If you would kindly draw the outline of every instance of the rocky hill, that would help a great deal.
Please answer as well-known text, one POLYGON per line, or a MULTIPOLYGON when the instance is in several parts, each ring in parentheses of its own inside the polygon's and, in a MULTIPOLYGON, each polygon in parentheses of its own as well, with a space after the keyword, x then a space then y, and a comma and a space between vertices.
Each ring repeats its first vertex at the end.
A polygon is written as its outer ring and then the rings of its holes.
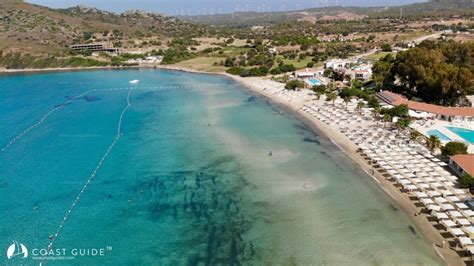
POLYGON ((160 43, 164 39, 183 36, 189 37, 198 36, 205 36, 208 32, 207 28, 177 19, 159 14, 136 11, 131 11, 119 14, 99 10, 95 8, 81 6, 65 9, 53 9, 31 4, 18 0, 0 0, 0 51, 11 53, 18 52, 36 54, 48 54, 59 55, 65 51, 68 45, 75 43, 102 42, 111 42, 120 47, 139 47, 150 42, 160 43))

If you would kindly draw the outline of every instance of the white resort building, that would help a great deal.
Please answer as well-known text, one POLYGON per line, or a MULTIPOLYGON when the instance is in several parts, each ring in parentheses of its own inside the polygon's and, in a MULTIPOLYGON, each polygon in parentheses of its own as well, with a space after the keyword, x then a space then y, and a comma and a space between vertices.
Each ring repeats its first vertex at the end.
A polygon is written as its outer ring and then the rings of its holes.
POLYGON ((403 96, 389 91, 382 91, 375 94, 379 99, 389 105, 393 106, 397 106, 402 104, 406 104, 410 110, 412 110, 414 114, 416 113, 420 115, 420 117, 431 118, 435 118, 448 121, 455 121, 474 122, 474 107, 447 107, 413 101, 409 100, 403 96))

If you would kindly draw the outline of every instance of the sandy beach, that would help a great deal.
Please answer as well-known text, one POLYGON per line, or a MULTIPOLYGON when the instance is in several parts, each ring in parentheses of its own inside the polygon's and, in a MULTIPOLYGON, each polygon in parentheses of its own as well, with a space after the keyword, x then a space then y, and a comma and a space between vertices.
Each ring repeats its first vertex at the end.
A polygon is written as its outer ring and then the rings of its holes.
POLYGON ((276 103, 294 112, 316 132, 329 139, 343 151, 369 175, 373 177, 373 179, 386 194, 396 203, 397 207, 402 208, 424 236, 425 240, 431 244, 439 256, 445 260, 448 265, 466 265, 455 251, 448 248, 441 248, 445 239, 429 222, 426 218, 421 215, 414 215, 419 212, 406 193, 402 193, 387 180, 380 172, 376 171, 371 174, 373 167, 362 157, 358 154, 356 145, 348 139, 340 132, 328 126, 317 119, 302 111, 301 110, 303 103, 295 101, 293 102, 286 101, 273 94, 266 92, 255 85, 255 78, 243 78, 225 74, 243 85, 252 91, 269 98, 276 103))
POLYGON ((10 70, 0 69, 0 73, 29 73, 34 72, 57 71, 91 70, 104 69, 148 68, 155 68, 198 73, 215 74, 224 75, 242 84, 251 91, 268 98, 280 106, 294 112, 316 132, 330 140, 343 151, 369 175, 373 177, 373 182, 376 182, 385 193, 390 196, 396 205, 400 208, 404 210, 422 234, 426 241, 432 245, 438 255, 445 260, 448 265, 466 265, 455 251, 447 247, 443 248, 444 237, 429 222, 423 215, 414 215, 419 212, 406 193, 402 193, 387 180, 380 172, 376 171, 372 174, 373 169, 365 159, 357 153, 357 146, 341 133, 337 130, 328 126, 317 119, 302 111, 301 108, 305 103, 301 101, 288 101, 276 95, 262 89, 255 83, 264 80, 263 78, 244 78, 235 76, 225 73, 211 73, 178 67, 170 65, 171 66, 141 67, 104 67, 82 68, 41 69, 32 69, 10 70))

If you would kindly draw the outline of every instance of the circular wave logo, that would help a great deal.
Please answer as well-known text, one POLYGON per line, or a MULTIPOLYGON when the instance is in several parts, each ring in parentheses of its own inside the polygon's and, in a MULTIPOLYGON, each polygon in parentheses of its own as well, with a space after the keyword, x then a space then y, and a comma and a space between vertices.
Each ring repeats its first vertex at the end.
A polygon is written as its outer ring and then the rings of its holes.
POLYGON ((10 259, 17 257, 23 258, 27 258, 28 256, 28 251, 25 245, 17 242, 18 241, 14 241, 14 243, 8 247, 7 252, 7 258, 10 259))

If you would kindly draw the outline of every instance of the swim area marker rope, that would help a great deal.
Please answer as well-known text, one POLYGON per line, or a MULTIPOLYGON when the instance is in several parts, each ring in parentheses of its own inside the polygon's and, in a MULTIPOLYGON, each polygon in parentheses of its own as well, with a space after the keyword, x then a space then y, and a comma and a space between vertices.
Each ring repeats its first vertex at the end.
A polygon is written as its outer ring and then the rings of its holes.
MULTIPOLYGON (((92 89, 73 97, 70 99, 56 106, 44 114, 37 122, 26 129, 11 139, 0 151, 3 152, 7 151, 12 145, 31 131, 41 125, 49 117, 58 110, 62 109, 76 100, 82 97, 91 92, 110 91, 121 91, 130 89, 128 88, 107 88, 105 89, 92 89)), ((155 87, 150 86, 148 87, 140 87, 134 89, 179 89, 186 88, 186 86, 180 85, 167 85, 169 86, 155 87)), ((214 87, 219 84, 203 84, 196 87, 214 87)))
MULTIPOLYGON (((122 111, 119 117, 117 128, 117 133, 114 139, 104 154, 94 170, 89 177, 76 197, 63 218, 51 239, 48 245, 48 251, 50 251, 55 241, 61 232, 64 226, 71 214, 74 209, 92 181, 101 167, 104 162, 109 155, 111 151, 120 138, 122 134, 121 130, 123 118, 126 112, 131 105, 130 101, 130 97, 132 90, 130 87, 127 97, 127 104, 122 111)), ((41 260, 44 261, 45 257, 41 260)))

